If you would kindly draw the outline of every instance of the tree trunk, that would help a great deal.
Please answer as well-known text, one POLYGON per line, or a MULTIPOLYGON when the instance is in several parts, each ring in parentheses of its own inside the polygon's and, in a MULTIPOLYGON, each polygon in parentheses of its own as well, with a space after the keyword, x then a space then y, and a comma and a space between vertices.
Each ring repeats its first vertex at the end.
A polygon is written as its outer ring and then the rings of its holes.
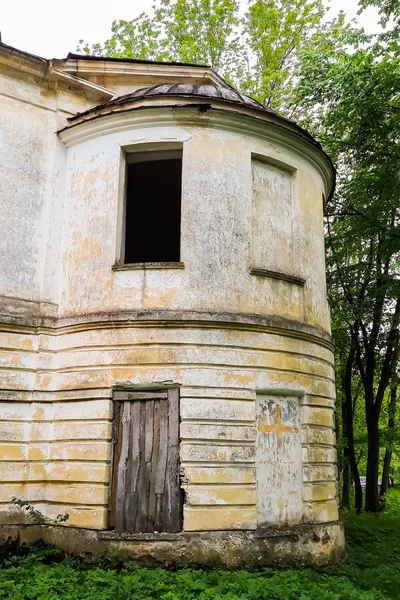
MULTIPOLYGON (((392 454, 390 447, 387 447, 385 453, 383 464, 382 480, 381 485, 380 493, 381 499, 386 494, 390 484, 389 478, 392 454)), ((396 402, 397 396, 397 384, 393 384, 391 389, 390 396, 390 400, 388 410, 388 425, 389 441, 395 425, 396 402)))
POLYGON ((390 487, 389 483, 390 465, 391 465, 392 451, 387 448, 386 449, 383 464, 382 478, 380 492, 380 496, 382 500, 387 492, 389 487, 390 487))
POLYGON ((367 466, 366 486, 365 507, 365 511, 376 513, 380 511, 380 505, 378 489, 379 461, 379 426, 378 419, 376 416, 375 411, 371 411, 369 415, 367 415, 367 435, 368 443, 367 466))
POLYGON ((350 467, 347 459, 343 469, 342 480, 342 495, 341 504, 343 508, 351 509, 350 500, 350 492, 351 486, 350 467))
MULTIPOLYGON (((341 504, 343 508, 350 509, 350 491, 351 485, 350 468, 348 458, 348 451, 346 435, 347 423, 347 415, 346 404, 344 400, 341 404, 342 430, 343 438, 346 443, 345 447, 343 449, 343 461, 344 465, 342 471, 342 493, 341 504)), ((336 429, 338 433, 338 424, 336 424, 336 429)), ((336 417, 337 419, 337 412, 336 417)), ((337 439, 338 441, 338 434, 337 439)))
POLYGON ((351 472, 353 478, 355 489, 355 508, 357 512, 361 512, 362 508, 363 500, 363 493, 360 479, 359 474, 358 467, 355 455, 354 442, 352 442, 351 452, 349 454, 349 461, 351 472))
POLYGON ((345 398, 342 407, 343 436, 346 442, 344 453, 351 471, 355 487, 355 508, 358 513, 362 510, 362 490, 355 453, 354 440, 354 410, 352 398, 352 377, 353 365, 355 354, 355 349, 353 344, 349 352, 346 363, 346 368, 343 374, 342 381, 342 386, 345 398))

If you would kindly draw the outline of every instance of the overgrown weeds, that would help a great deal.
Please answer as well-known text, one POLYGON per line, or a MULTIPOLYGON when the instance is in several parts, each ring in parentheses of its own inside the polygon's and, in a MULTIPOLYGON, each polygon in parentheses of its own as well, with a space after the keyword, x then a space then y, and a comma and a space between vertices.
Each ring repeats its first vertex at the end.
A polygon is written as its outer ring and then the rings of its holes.
POLYGON ((344 564, 334 565, 321 570, 305 569, 265 569, 255 572, 242 570, 230 572, 219 569, 209 570, 180 569, 174 570, 141 568, 132 562, 107 568, 106 563, 88 566, 78 559, 66 557, 58 550, 39 545, 28 548, 22 546, 17 554, 13 548, 3 559, 3 567, 0 571, 0 600, 19 600, 195 600, 392 600, 400 597, 400 492, 394 489, 389 494, 385 512, 378 515, 356 515, 350 512, 344 515, 347 540, 348 561, 344 564))

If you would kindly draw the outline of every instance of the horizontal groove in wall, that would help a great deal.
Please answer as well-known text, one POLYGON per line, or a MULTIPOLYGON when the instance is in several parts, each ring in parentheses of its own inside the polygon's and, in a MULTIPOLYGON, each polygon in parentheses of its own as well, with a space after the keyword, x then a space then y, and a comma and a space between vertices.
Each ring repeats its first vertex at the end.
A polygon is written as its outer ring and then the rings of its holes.
MULTIPOLYGON (((229 386, 225 386, 217 387, 214 385, 209 385, 205 384, 201 385, 196 385, 192 384, 186 385, 187 384, 181 386, 181 392, 184 396, 189 389, 193 397, 206 397, 207 395, 203 396, 203 391, 207 389, 207 393, 214 391, 214 393, 223 395, 224 393, 231 394, 235 392, 242 394, 246 397, 255 396, 254 390, 245 387, 229 386)), ((209 397, 214 397, 214 395, 210 393, 209 397)))
MULTIPOLYGON (((10 365, 1 365, 0 368, 0 373, 15 372, 21 372, 34 374, 36 373, 40 373, 40 369, 38 369, 35 367, 18 367, 10 365)), ((56 371, 56 369, 52 369, 50 372, 56 371)))
POLYGON ((229 467, 248 468, 255 464, 255 459, 247 461, 214 461, 181 461, 181 466, 184 468, 189 467, 202 468, 229 467))
POLYGON ((325 449, 334 449, 335 445, 333 444, 313 442, 304 442, 301 444, 303 448, 310 448, 314 449, 318 448, 325 449))
POLYGON ((211 419, 201 418, 203 419, 189 418, 181 418, 181 424, 196 424, 201 427, 202 425, 206 426, 215 425, 219 426, 223 425, 239 427, 247 427, 251 426, 256 428, 255 419, 249 420, 216 419, 215 418, 211 419))
POLYGON ((335 411, 335 406, 333 405, 327 405, 321 404, 323 405, 315 404, 309 404, 303 403, 302 402, 301 407, 306 407, 312 409, 319 409, 335 411))
MULTIPOLYGON (((30 438, 27 440, 4 440, 0 438, 0 448, 2 444, 3 445, 24 445, 35 446, 57 444, 88 444, 99 443, 103 442, 109 444, 112 440, 111 436, 108 438, 63 438, 41 439, 43 438, 38 439, 30 438)), ((1 457, 0 460, 1 463, 1 457)))
POLYGON ((8 419, 0 419, 0 423, 14 423, 29 424, 33 425, 50 423, 48 424, 65 423, 73 423, 80 422, 84 425, 91 423, 112 423, 112 419, 88 419, 87 422, 84 418, 80 417, 75 419, 31 419, 27 420, 7 418, 8 419))
MULTIPOLYGON (((97 465, 102 464, 105 466, 109 466, 112 461, 105 459, 98 460, 76 459, 36 459, 32 459, 10 460, 8 459, 4 461, 0 458, 0 464, 3 463, 8 464, 6 463, 19 464, 26 465, 27 466, 35 464, 42 464, 46 466, 51 466, 51 464, 57 464, 64 463, 67 465, 81 464, 92 465, 97 465)), ((29 483, 29 481, 26 482, 29 483)))
POLYGON ((30 486, 44 486, 44 485, 52 487, 68 487, 72 486, 79 487, 83 489, 88 488, 95 488, 99 487, 108 488, 109 484, 103 481, 99 482, 93 481, 92 480, 85 482, 81 481, 51 480, 46 479, 44 480, 38 480, 26 480, 18 482, 16 481, 0 481, 0 486, 19 485, 30 486))
POLYGON ((248 365, 248 366, 229 363, 207 363, 163 362, 149 362, 133 363, 128 362, 124 363, 118 363, 108 364, 75 366, 50 369, 27 369, 16 367, 9 367, 0 370, 0 372, 9 370, 14 371, 27 371, 41 375, 47 375, 65 373, 76 373, 101 370, 107 369, 110 370, 133 367, 137 369, 144 368, 153 367, 158 369, 178 367, 184 369, 225 369, 245 371, 256 371, 276 373, 292 373, 310 377, 312 379, 328 381, 335 383, 334 377, 330 377, 323 375, 316 375, 312 373, 301 370, 280 368, 275 368, 266 366, 248 365))
POLYGON ((252 503, 238 504, 225 502, 220 504, 207 504, 203 503, 189 504, 185 504, 185 509, 191 508, 189 510, 198 509, 209 509, 213 510, 217 508, 219 509, 224 508, 227 510, 234 509, 243 508, 241 509, 253 508, 257 506, 257 502, 252 503))
MULTIPOLYGON (((107 504, 89 504, 85 503, 85 504, 73 502, 63 501, 56 501, 44 499, 39 500, 29 500, 29 503, 34 506, 41 505, 70 506, 74 507, 91 509, 101 509, 109 507, 107 504)), ((12 503, 8 502, 0 502, 0 506, 3 505, 9 506, 12 503)))
POLYGON ((107 320, 104 320, 104 313, 99 312, 88 315, 67 316, 57 320, 51 316, 48 320, 49 325, 41 325, 37 319, 37 324, 17 324, 14 317, 13 323, 0 322, 0 330, 13 333, 49 335, 60 336, 65 334, 104 329, 148 329, 161 328, 165 329, 226 330, 266 333, 280 337, 288 337, 292 339, 300 339, 306 342, 324 347, 332 351, 333 347, 331 335, 319 328, 305 323, 299 323, 270 316, 265 316, 250 314, 235 314, 234 320, 229 313, 214 313, 213 319, 209 319, 209 313, 183 311, 187 317, 182 319, 182 310, 177 313, 151 310, 149 318, 141 313, 124 310, 114 314, 114 319, 107 313, 107 320))
POLYGON ((308 467, 313 466, 320 467, 331 466, 335 466, 336 468, 337 462, 335 461, 323 461, 319 462, 313 461, 303 461, 303 467, 308 467))
POLYGON ((220 446, 229 446, 252 447, 255 445, 255 441, 245 440, 234 440, 223 438, 185 438, 187 437, 181 439, 181 445, 202 446, 206 446, 210 445, 210 442, 213 442, 213 446, 217 447, 220 446))
POLYGON ((181 395, 180 398, 182 400, 188 400, 200 403, 204 400, 206 402, 210 400, 212 401, 225 402, 255 402, 256 398, 257 397, 245 399, 247 398, 243 398, 219 397, 213 396, 199 396, 195 397, 186 395, 181 395))
POLYGON ((332 431, 336 431, 335 427, 333 426, 323 424, 309 423, 300 423, 304 431, 305 428, 316 429, 320 429, 332 431))
POLYGON ((335 496, 335 498, 328 498, 320 500, 311 500, 305 504, 313 505, 314 504, 321 504, 332 503, 332 502, 336 503, 336 497, 338 496, 335 496))
MULTIPOLYGON (((7 388, 0 389, 0 399, 2 393, 15 394, 23 394, 31 396, 37 395, 40 396, 66 394, 64 395, 82 393, 91 394, 93 390, 100 390, 104 392, 105 396, 98 396, 94 395, 89 398, 84 398, 80 397, 74 398, 56 398, 47 400, 38 398, 28 398, 15 400, 22 403, 29 402, 45 403, 49 402, 53 403, 62 402, 84 402, 90 400, 105 400, 110 399, 110 387, 103 387, 91 387, 56 389, 46 390, 29 390, 18 388, 11 389, 7 388)), ((217 388, 214 386, 194 386, 186 385, 182 386, 183 390, 216 390, 215 394, 205 395, 187 395, 185 391, 181 394, 181 398, 206 399, 225 399, 249 401, 255 401, 257 390, 239 387, 217 388), (246 392, 249 394, 242 397, 230 398, 217 394, 220 390, 246 392)), ((316 394, 309 392, 304 392, 305 397, 313 397, 334 400, 332 396, 320 393, 316 394)), ((129 389, 136 390, 135 386, 129 389)), ((326 405, 322 405, 324 409, 326 405)), ((287 393, 290 394, 290 389, 287 393)), ((318 406, 313 404, 312 406, 318 406)))
MULTIPOLYGON (((314 486, 323 486, 332 485, 332 483, 336 483, 337 479, 335 478, 331 478, 333 479, 327 479, 321 480, 323 479, 313 480, 306 480, 308 481, 303 480, 303 485, 314 486)), ((310 501, 305 502, 309 504, 310 501)))
POLYGON ((205 487, 212 488, 236 488, 240 490, 244 487, 254 489, 258 486, 256 482, 248 483, 236 483, 224 482, 218 483, 212 482, 208 482, 200 483, 198 482, 194 483, 190 482, 186 484, 188 488, 201 488, 205 487))
POLYGON ((0 401, 12 400, 14 402, 27 402, 46 403, 50 402, 54 403, 59 402, 73 402, 93 400, 110 400, 110 387, 96 388, 102 390, 105 395, 97 395, 91 391, 93 388, 87 387, 89 388, 75 388, 63 390, 62 389, 42 390, 37 389, 29 390, 18 388, 11 389, 7 388, 0 389, 0 401), (67 397, 58 398, 57 396, 65 393, 67 397), (68 397, 68 394, 76 394, 76 397, 68 397), (87 397, 83 397, 79 394, 87 394, 87 397), (14 398, 17 394, 23 397, 14 398), (49 396, 48 400, 45 396, 49 396), (55 395, 55 398, 51 397, 55 395))
POLYGON ((7 487, 16 485, 27 486, 45 485, 54 486, 63 486, 67 487, 75 485, 88 486, 92 487, 95 486, 101 486, 107 488, 109 487, 109 484, 102 481, 91 480, 90 482, 77 481, 73 480, 59 480, 47 479, 43 480, 39 479, 24 480, 14 480, 0 481, 0 487, 3 486, 7 487))
POLYGON ((253 508, 257 503, 253 503, 251 504, 207 504, 203 505, 199 504, 193 505, 185 505, 185 509, 195 510, 198 509, 204 510, 204 508, 208 508, 212 510, 216 509, 217 510, 223 510, 235 508, 236 509, 242 509, 246 510, 248 507, 253 508))
POLYGON ((62 348, 54 349, 30 349, 11 347, 4 347, 0 346, 0 351, 10 352, 11 351, 32 354, 49 354, 54 355, 102 350, 107 351, 131 350, 135 348, 166 348, 170 349, 181 348, 191 348, 195 350, 199 348, 214 349, 222 349, 232 351, 239 351, 266 354, 279 354, 292 356, 296 356, 316 362, 321 362, 333 368, 333 362, 321 357, 304 352, 295 351, 244 345, 213 343, 203 343, 183 342, 179 343, 173 342, 133 342, 130 344, 125 343, 123 344, 102 344, 84 345, 66 346, 62 348))

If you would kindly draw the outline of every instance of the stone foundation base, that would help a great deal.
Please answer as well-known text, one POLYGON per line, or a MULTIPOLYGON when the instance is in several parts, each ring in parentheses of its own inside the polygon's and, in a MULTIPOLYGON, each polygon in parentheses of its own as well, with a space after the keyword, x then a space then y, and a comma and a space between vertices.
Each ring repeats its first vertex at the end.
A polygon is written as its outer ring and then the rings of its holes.
POLYGON ((57 547, 68 553, 81 556, 88 560, 94 560, 102 555, 120 559, 138 561, 142 566, 171 565, 192 565, 219 566, 228 568, 253 567, 280 565, 313 565, 320 566, 343 559, 344 553, 344 534, 342 525, 338 521, 319 525, 304 525, 286 529, 258 531, 191 532, 178 534, 131 534, 58 526, 28 525, 0 525, 0 544, 13 540, 30 543, 40 540, 57 547))

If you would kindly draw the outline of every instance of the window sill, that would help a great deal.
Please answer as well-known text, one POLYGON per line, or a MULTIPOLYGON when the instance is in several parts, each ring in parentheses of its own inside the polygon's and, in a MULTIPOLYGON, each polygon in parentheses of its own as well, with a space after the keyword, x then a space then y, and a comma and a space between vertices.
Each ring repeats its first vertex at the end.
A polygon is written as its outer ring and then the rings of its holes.
POLYGON ((269 278, 275 279, 298 285, 302 287, 305 285, 305 280, 302 278, 279 272, 268 270, 263 268, 255 267, 250 267, 249 272, 253 275, 269 278))
POLYGON ((112 267, 113 272, 114 271, 139 270, 148 270, 171 269, 184 269, 184 262, 155 262, 133 263, 123 264, 116 262, 112 267))

